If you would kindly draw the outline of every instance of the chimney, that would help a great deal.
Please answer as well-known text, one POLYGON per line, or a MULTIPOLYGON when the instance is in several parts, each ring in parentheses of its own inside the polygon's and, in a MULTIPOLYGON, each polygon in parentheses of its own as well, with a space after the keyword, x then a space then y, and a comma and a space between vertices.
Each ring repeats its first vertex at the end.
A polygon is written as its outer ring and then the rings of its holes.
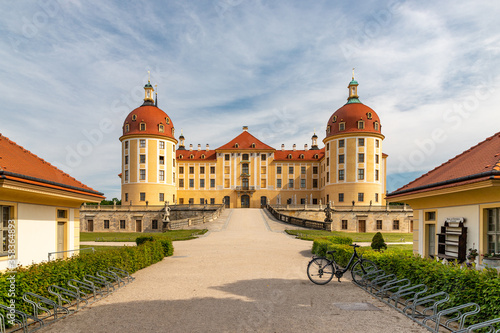
POLYGON ((242 127, 243 131, 247 132, 248 130, 248 126, 243 126, 243 129, 242 127))
POLYGON ((198 144, 198 151, 201 151, 201 144, 198 144))
POLYGON ((296 151, 296 144, 293 144, 293 151, 296 151))
POLYGON ((285 150, 285 146, 283 143, 281 146, 281 150, 284 151, 285 150))
POLYGON ((206 151, 209 151, 209 144, 206 144, 206 151))
POLYGON ((304 150, 307 151, 308 150, 308 146, 306 143, 304 146, 304 150))
POLYGON ((191 143, 189 146, 189 150, 192 151, 193 150, 193 146, 191 143))

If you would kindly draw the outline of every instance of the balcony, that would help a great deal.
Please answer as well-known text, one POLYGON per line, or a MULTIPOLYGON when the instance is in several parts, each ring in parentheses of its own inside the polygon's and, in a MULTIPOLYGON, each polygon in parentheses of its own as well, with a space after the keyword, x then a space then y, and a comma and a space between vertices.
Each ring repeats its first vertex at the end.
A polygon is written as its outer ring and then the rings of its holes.
POLYGON ((251 176, 250 175, 248 172, 245 172, 243 171, 240 176, 243 177, 247 178, 251 176))
POLYGON ((256 191, 255 186, 236 186, 235 189, 236 191, 245 192, 252 192, 256 191))

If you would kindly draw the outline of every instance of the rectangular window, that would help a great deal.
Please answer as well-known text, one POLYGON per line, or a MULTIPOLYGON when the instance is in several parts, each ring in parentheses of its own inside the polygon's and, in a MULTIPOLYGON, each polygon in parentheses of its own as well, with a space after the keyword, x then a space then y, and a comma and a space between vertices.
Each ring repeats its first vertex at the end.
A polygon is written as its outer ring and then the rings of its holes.
POLYGON ((293 174, 294 172, 294 167, 293 166, 289 166, 289 174, 293 174))
POLYGON ((164 202, 165 201, 164 198, 164 193, 159 193, 159 200, 160 202, 164 202))
POLYGON ((124 220, 120 220, 120 229, 126 229, 126 221, 124 220))
POLYGON ((375 180, 378 181, 379 179, 379 170, 375 170, 375 180))
POLYGON ((329 166, 329 157, 327 157, 326 160, 326 166, 329 166))
POLYGON ((382 220, 376 220, 376 229, 378 230, 382 230, 382 220))
POLYGON ((210 198, 210 204, 213 205, 215 204, 215 198, 210 198))
POLYGON ((399 230, 400 226, 399 224, 399 220, 393 220, 393 230, 399 230))
POLYGON ((179 198, 179 203, 180 205, 184 204, 184 198, 179 198))
POLYGON ((339 154, 338 159, 338 163, 340 164, 344 164, 345 162, 345 155, 343 154, 339 154))
POLYGON ((224 159, 227 161, 231 160, 230 159, 230 154, 225 154, 224 159))
POLYGON ((261 159, 262 161, 266 161, 266 159, 267 155, 265 154, 261 154, 261 159))
POLYGON ((436 219, 436 213, 435 211, 431 211, 429 212, 425 212, 425 220, 428 221, 435 221, 436 219))
MULTIPOLYGON (((12 219, 11 214, 11 206, 0 206, 0 227, 2 239, 2 247, 0 253, 7 255, 9 252, 9 245, 15 241, 15 238, 12 238, 12 231, 10 232, 11 237, 9 237, 9 222, 12 219)), ((12 229, 12 224, 11 227, 12 229)))
POLYGON ((340 202, 344 202, 344 193, 339 193, 338 196, 338 201, 340 202))
POLYGON ((358 121, 358 129, 364 129, 364 121, 358 121))
POLYGON ((379 141, 378 138, 375 142, 376 148, 379 148, 379 141))
POLYGON ((345 141, 346 140, 342 139, 338 141, 338 147, 341 148, 345 147, 345 141))
POLYGON ((216 170, 215 166, 210 166, 210 174, 215 174, 216 170))
POLYGON ((342 227, 341 225, 342 230, 347 230, 348 228, 348 221, 346 220, 342 220, 342 227))
POLYGON ((266 168, 267 167, 263 166, 261 168, 261 174, 265 175, 266 173, 266 168))
POLYGON ((158 229, 158 220, 152 220, 152 229, 158 229))
POLYGON ((163 156, 159 156, 159 163, 160 165, 164 165, 165 163, 165 157, 163 156))
POLYGON ((364 153, 359 153, 358 156, 358 163, 364 163, 364 153))
POLYGON ((313 174, 318 174, 318 167, 317 166, 313 166, 313 174))
POLYGON ((184 167, 183 166, 179 166, 179 174, 184 174, 184 167))
POLYGON ((364 139, 365 138, 358 138, 358 146, 364 146, 364 141, 365 143, 364 139))
POLYGON ((128 202, 128 193, 125 193, 125 201, 128 202))
POLYGON ((146 163, 146 155, 144 154, 140 154, 140 163, 142 164, 146 163))
POLYGON ((127 170, 125 170, 125 181, 128 181, 129 179, 129 171, 127 170))
POLYGON ((188 204, 194 204, 194 198, 189 198, 188 202, 190 203, 188 204))
POLYGON ((304 205, 305 203, 306 205, 306 199, 305 198, 301 198, 300 200, 300 204, 304 205))
POLYGON ((326 148, 327 152, 329 149, 329 143, 327 143, 326 148))
POLYGON ((282 174, 282 167, 281 166, 277 166, 276 172, 278 173, 276 174, 282 174))
POLYGON ((203 205, 205 204, 205 199, 204 198, 200 198, 200 204, 203 205))
POLYGON ((224 179, 224 188, 230 188, 230 179, 224 179))
POLYGON ((210 188, 215 188, 215 179, 210 179, 210 188))
POLYGON ((225 166, 224 168, 224 172, 225 174, 229 174, 230 172, 230 167, 229 166, 225 166))
POLYGON ((364 193, 358 193, 358 200, 359 202, 363 202, 364 200, 364 193))
POLYGON ((500 208, 494 208, 492 209, 486 209, 486 213, 488 225, 487 232, 487 249, 488 253, 500 253, 500 208))
POLYGON ((189 188, 194 188, 194 179, 189 179, 189 188))
POLYGON ((145 148, 146 146, 146 141, 145 139, 141 139, 140 142, 140 148, 145 148))
POLYGON ((176 182, 176 178, 175 171, 172 175, 172 182, 175 183, 176 182))
POLYGON ((190 166, 189 169, 189 174, 194 174, 194 166, 190 166))
POLYGON ((129 142, 127 141, 125 141, 125 149, 128 149, 129 147, 129 142))
POLYGON ((266 179, 261 179, 261 188, 264 189, 266 188, 266 179))
POLYGON ((313 188, 318 188, 318 179, 313 179, 313 188))
POLYGON ((205 167, 204 166, 200 166, 200 174, 205 174, 205 167))
POLYGON ((338 171, 338 179, 340 180, 344 180, 344 170, 342 169, 338 171))
POLYGON ((200 188, 204 188, 205 186, 205 179, 200 179, 200 188))
POLYGON ((145 201, 146 199, 146 197, 145 192, 141 192, 140 195, 140 201, 145 201))
POLYGON ((379 194, 377 193, 375 193, 375 202, 379 202, 379 194))
POLYGON ((164 149, 165 147, 165 142, 164 141, 160 141, 159 143, 159 147, 160 149, 164 149))
POLYGON ((358 180, 364 180, 364 169, 358 169, 358 180))
POLYGON ((377 153, 375 156, 375 163, 378 164, 379 164, 379 156, 377 153))
POLYGON ((110 225, 109 220, 104 220, 104 229, 109 229, 110 225))
POLYGON ((146 178, 146 170, 144 169, 140 169, 140 180, 145 180, 146 178))
POLYGON ((282 179, 277 179, 276 187, 279 188, 283 187, 282 186, 282 179))
POLYGON ((329 178, 329 172, 327 172, 326 175, 326 182, 328 183, 330 181, 329 178))
POLYGON ((301 179, 301 188, 306 188, 306 179, 301 179))
POLYGON ((344 131, 345 129, 345 123, 341 122, 343 123, 339 123, 339 131, 344 131))
POLYGON ((128 165, 129 161, 129 157, 127 154, 125 157, 125 165, 128 165))
POLYGON ((304 175, 306 174, 306 167, 305 166, 301 166, 301 174, 304 175))
POLYGON ((180 188, 184 188, 184 179, 180 178, 182 179, 179 179, 179 186, 180 188))
POLYGON ((164 171, 165 170, 160 170, 159 173, 159 181, 163 181, 165 180, 164 171))
POLYGON ((293 179, 289 179, 288 183, 288 187, 289 189, 293 189, 294 185, 294 181, 293 179))

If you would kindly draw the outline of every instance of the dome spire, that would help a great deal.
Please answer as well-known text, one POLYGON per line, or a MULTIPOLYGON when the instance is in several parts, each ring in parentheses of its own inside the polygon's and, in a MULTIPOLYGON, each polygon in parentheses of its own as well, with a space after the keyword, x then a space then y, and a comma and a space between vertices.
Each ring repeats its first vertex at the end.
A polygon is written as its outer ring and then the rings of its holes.
POLYGON ((346 103, 362 103, 359 101, 359 97, 357 93, 357 89, 358 83, 354 78, 354 69, 356 68, 353 68, 352 71, 352 79, 348 86, 349 92, 349 97, 347 98, 348 102, 346 103))
POLYGON ((144 87, 145 93, 144 104, 142 105, 154 105, 155 100, 154 102, 153 95, 154 89, 150 81, 150 71, 148 71, 148 82, 144 87))

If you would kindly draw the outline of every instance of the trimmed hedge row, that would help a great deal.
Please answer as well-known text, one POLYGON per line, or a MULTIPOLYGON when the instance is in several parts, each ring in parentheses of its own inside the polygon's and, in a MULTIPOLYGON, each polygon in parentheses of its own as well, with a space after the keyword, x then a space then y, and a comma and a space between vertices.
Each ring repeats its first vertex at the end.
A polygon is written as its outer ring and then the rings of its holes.
POLYGON ((51 285, 67 286, 67 280, 72 279, 83 280, 83 277, 88 274, 93 275, 99 270, 106 270, 110 266, 118 267, 132 273, 160 261, 166 256, 172 254, 173 248, 171 247, 166 251, 163 242, 146 242, 145 244, 135 247, 122 247, 115 249, 111 249, 104 252, 86 253, 63 260, 61 259, 53 261, 36 264, 26 267, 19 267, 15 270, 15 274, 8 272, 0 273, 0 303, 8 305, 11 299, 15 300, 17 309, 31 313, 32 309, 22 299, 22 295, 26 292, 31 292, 51 299, 56 300, 53 295, 49 294, 47 288, 51 285), (9 293, 11 286, 11 277, 15 277, 14 283, 15 291, 15 297, 10 297, 9 293))
POLYGON ((168 237, 162 236, 161 235, 157 236, 153 236, 140 236, 136 238, 136 242, 137 246, 138 246, 147 242, 159 242, 162 246, 163 247, 165 256, 172 256, 174 251, 172 240, 168 237))
MULTIPOLYGON (((420 257, 400 251, 379 252, 368 248, 360 248, 356 251, 374 262, 388 274, 395 274, 399 279, 406 278, 413 284, 423 283, 429 287, 428 294, 443 291, 450 295, 450 300, 445 307, 456 306, 470 302, 474 302, 481 306, 481 312, 470 318, 472 324, 500 317, 500 277, 498 271, 491 269, 480 271, 452 264, 445 265, 435 260, 420 257)), ((344 245, 328 244, 323 240, 313 242, 313 253, 320 256, 330 250, 336 250, 335 259, 339 265, 346 266, 353 252, 351 247, 344 245)))

